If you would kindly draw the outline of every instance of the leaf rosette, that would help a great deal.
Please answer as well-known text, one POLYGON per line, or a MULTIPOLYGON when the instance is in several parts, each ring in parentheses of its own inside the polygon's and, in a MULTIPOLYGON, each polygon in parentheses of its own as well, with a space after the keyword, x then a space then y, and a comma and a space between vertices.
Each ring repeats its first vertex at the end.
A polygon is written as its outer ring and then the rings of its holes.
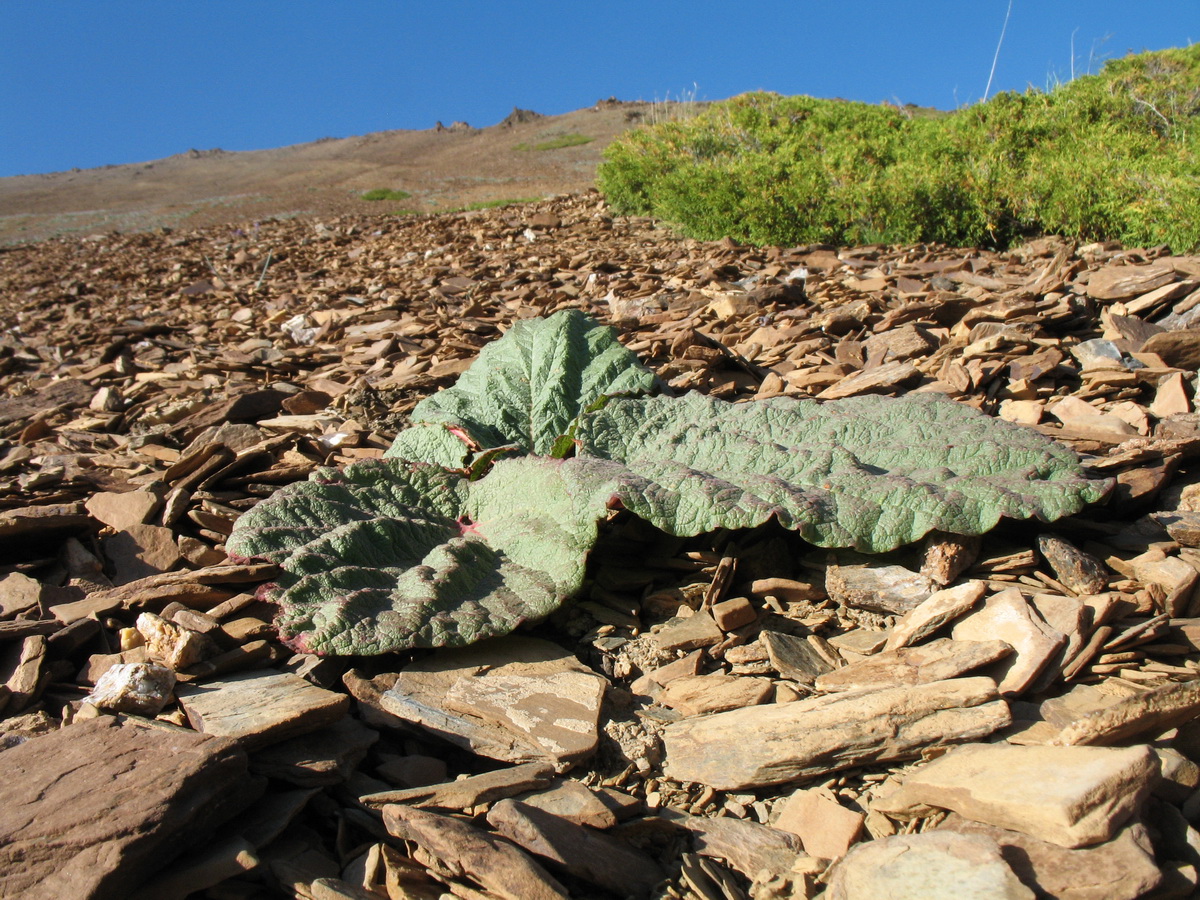
POLYGON ((334 654, 374 654, 417 647, 458 646, 503 633, 550 613, 579 590, 601 519, 622 507, 672 535, 693 536, 720 528, 750 528, 774 519, 814 545, 882 552, 918 540, 933 529, 974 536, 990 530, 1003 517, 1054 520, 1102 499, 1112 483, 1088 480, 1073 453, 1036 432, 996 419, 945 398, 921 394, 897 399, 869 396, 824 403, 786 398, 737 404, 692 393, 683 397, 618 396, 650 389, 654 378, 606 329, 571 311, 520 323, 484 351, 456 385, 416 406, 413 426, 400 434, 386 459, 315 471, 310 481, 285 487, 240 518, 227 545, 231 555, 276 560, 284 572, 266 593, 282 607, 277 621, 282 637, 301 651, 334 654), (525 456, 494 459, 500 449, 525 456))

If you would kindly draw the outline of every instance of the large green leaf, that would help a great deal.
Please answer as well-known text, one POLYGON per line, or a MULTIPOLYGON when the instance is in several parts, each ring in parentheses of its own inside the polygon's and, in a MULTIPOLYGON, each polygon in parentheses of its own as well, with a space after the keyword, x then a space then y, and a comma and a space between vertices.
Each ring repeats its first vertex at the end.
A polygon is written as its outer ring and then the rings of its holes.
POLYGON ((412 426, 399 434, 386 456, 428 462, 449 467, 461 466, 470 451, 512 445, 520 452, 551 456, 561 437, 569 435, 578 416, 606 397, 626 393, 644 393, 654 385, 654 375, 620 344, 612 328, 600 325, 577 310, 568 309, 545 318, 516 321, 503 338, 484 347, 478 358, 453 386, 418 402, 411 415, 412 426))
POLYGON ((416 647, 459 646, 508 632, 523 622, 547 615, 578 589, 608 496, 603 490, 567 492, 567 483, 557 475, 563 462, 539 457, 500 461, 486 479, 472 483, 456 473, 396 460, 368 461, 337 470, 321 469, 310 480, 283 488, 242 517, 228 543, 230 555, 279 561, 284 571, 266 595, 282 609, 276 620, 282 639, 301 652, 348 655, 375 654, 416 647))
MULTIPOLYGON (((1087 480, 1073 453, 1034 431, 990 417, 947 399, 922 394, 899 399, 870 396, 826 403, 785 398, 736 404, 692 393, 680 398, 619 398, 581 420, 576 465, 588 469, 592 459, 618 462, 625 470, 615 491, 621 503, 640 517, 675 535, 695 535, 721 527, 748 528, 774 517, 815 545, 881 552, 917 540, 934 529, 969 535, 985 533, 1003 517, 1051 520, 1074 513, 1105 495, 1110 483, 1087 480)), ((596 477, 611 478, 610 467, 596 477)))
POLYGON ((391 453, 437 464, 394 458, 317 471, 308 482, 287 486, 240 518, 227 544, 230 555, 276 560, 284 572, 266 594, 282 608, 277 621, 282 637, 300 651, 369 655, 415 647, 456 646, 510 631, 524 621, 546 616, 579 588, 599 520, 620 506, 676 536, 755 526, 773 518, 816 545, 879 552, 918 540, 932 530, 981 535, 1004 517, 1057 519, 1103 497, 1111 483, 1087 480, 1074 454, 1041 435, 930 394, 893 399, 872 396, 827 403, 782 399, 735 404, 694 394, 679 398, 609 396, 647 389, 652 377, 612 335, 571 310, 541 322, 522 322, 486 350, 458 384, 416 407, 425 424, 402 433, 391 453), (505 447, 535 455, 492 461, 493 452, 505 447), (564 446, 575 448, 574 458, 556 459, 564 446), (480 450, 469 470, 465 457, 480 450))

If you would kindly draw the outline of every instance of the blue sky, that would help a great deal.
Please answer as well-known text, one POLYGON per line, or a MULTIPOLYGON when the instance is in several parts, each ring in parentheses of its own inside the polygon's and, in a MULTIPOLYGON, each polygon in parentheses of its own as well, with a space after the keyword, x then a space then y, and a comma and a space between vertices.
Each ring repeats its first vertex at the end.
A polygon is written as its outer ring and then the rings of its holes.
MULTIPOLYGON (((0 4, 0 176, 152 160, 194 148, 257 149, 391 129, 423 129, 460 119, 478 127, 497 123, 516 106, 552 115, 591 105, 602 98, 655 100, 689 94, 712 101, 755 89, 875 102, 890 101, 952 109, 983 97, 1009 0, 810 0, 538 2, 466 0, 287 0, 9 0, 0 4)), ((990 91, 1043 88, 1071 77, 1073 44, 1075 75, 1129 52, 1200 42, 1200 0, 1014 0, 990 91)))

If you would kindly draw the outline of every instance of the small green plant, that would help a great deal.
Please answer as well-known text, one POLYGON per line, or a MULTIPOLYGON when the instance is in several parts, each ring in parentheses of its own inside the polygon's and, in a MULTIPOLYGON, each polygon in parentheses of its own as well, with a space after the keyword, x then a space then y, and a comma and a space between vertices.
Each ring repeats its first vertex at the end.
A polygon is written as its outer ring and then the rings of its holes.
POLYGON ((532 144, 522 142, 516 145, 514 149, 521 151, 547 151, 583 145, 591 142, 595 139, 578 133, 567 133, 543 142, 532 144))
POLYGON ((361 196, 362 200, 374 202, 381 201, 392 201, 399 202, 410 198, 411 194, 406 191, 382 188, 378 188, 364 192, 361 196))
POLYGON ((1087 479, 1074 455, 1048 438, 945 399, 861 397, 824 404, 783 398, 737 405, 698 394, 674 397, 648 395, 657 381, 611 331, 573 309, 539 320, 523 320, 486 348, 455 385, 422 401, 384 459, 314 471, 310 481, 285 487, 239 518, 226 546, 231 556, 276 561, 284 571, 265 594, 282 608, 276 622, 282 638, 301 653, 374 654, 416 647, 457 646, 508 632, 559 607, 580 588, 599 524, 613 509, 625 509, 672 535, 692 536, 723 528, 751 528, 773 519, 815 545, 879 552, 918 540, 933 529, 981 535, 1005 516, 1056 519, 1103 497, 1111 484, 1087 479))
POLYGON ((633 130, 606 147, 598 184, 615 211, 663 218, 694 238, 713 239, 725 236, 760 244, 925 242, 1004 247, 1038 233, 1056 233, 1080 240, 1115 239, 1137 247, 1165 244, 1184 254, 1200 244, 1200 44, 1109 61, 1099 74, 1080 77, 1049 92, 1001 93, 984 102, 942 116, 916 115, 899 107, 754 93, 713 105, 692 119, 633 130))

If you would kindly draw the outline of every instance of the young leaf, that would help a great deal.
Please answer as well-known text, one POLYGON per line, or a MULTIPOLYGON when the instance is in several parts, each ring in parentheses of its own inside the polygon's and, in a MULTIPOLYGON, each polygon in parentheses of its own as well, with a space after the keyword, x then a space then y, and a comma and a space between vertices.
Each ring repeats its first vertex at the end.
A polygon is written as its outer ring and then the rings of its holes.
POLYGON ((515 443, 522 452, 550 456, 558 439, 567 434, 580 414, 607 395, 646 393, 653 385, 655 376, 618 342, 614 329, 598 324, 577 310, 567 309, 546 318, 517 321, 501 339, 483 347, 478 358, 453 386, 419 402, 411 414, 413 426, 400 433, 386 455, 459 468, 470 451, 515 443))
POLYGON ((524 621, 544 617, 578 589, 609 493, 570 492, 558 473, 562 462, 537 457, 498 461, 486 479, 471 483, 459 474, 397 460, 368 461, 337 470, 319 469, 313 480, 284 487, 242 517, 227 545, 231 555, 278 560, 284 571, 266 595, 282 608, 275 622, 283 639, 300 652, 346 655, 376 654, 417 647, 458 646, 509 632, 524 621))
POLYGON ((695 535, 722 527, 746 529, 774 517, 815 545, 881 552, 919 539, 933 529, 972 535, 988 531, 1003 517, 1055 520, 1103 497, 1112 483, 1087 480, 1073 453, 1036 432, 985 415, 949 400, 921 394, 899 399, 868 396, 827 403, 786 398, 735 404, 694 393, 680 398, 618 398, 580 421, 578 456, 569 462, 586 469, 594 459, 615 461, 627 469, 614 493, 626 508, 660 528, 677 535, 695 535))

